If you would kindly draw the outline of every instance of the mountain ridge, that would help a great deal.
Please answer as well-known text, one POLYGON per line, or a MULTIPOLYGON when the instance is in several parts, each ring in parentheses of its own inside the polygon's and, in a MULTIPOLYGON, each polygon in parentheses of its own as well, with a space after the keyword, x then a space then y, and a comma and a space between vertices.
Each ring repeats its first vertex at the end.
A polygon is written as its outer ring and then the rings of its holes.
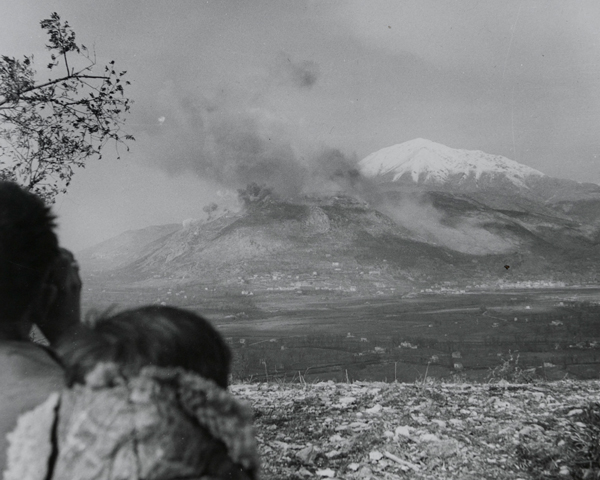
POLYGON ((444 183, 450 176, 457 175, 467 178, 473 176, 477 181, 484 175, 502 175, 518 186, 524 186, 525 177, 535 176, 542 177, 546 175, 539 171, 502 156, 489 154, 478 150, 453 149, 442 144, 421 138, 381 149, 369 155, 359 162, 359 168, 362 174, 368 177, 392 175, 392 181, 399 181, 404 175, 409 174, 414 183, 444 183))
POLYGON ((200 279, 219 285, 231 285, 248 282, 258 288, 278 288, 279 272, 298 281, 290 281, 291 288, 326 289, 338 288, 372 294, 387 288, 409 290, 422 283, 447 282, 461 283, 540 280, 589 281, 599 278, 593 268, 594 261, 600 260, 600 186, 556 179, 507 159, 476 151, 465 161, 451 157, 465 153, 419 138, 402 146, 404 152, 441 152, 454 162, 453 171, 440 167, 439 159, 417 165, 425 169, 416 175, 400 160, 401 172, 390 162, 385 169, 366 158, 358 164, 372 177, 357 179, 357 188, 346 193, 278 198, 266 187, 267 194, 245 198, 245 208, 236 213, 229 212, 209 220, 150 228, 145 231, 129 232, 84 252, 80 261, 89 271, 104 272, 121 281, 192 281, 200 279), (471 168, 477 158, 487 158, 488 164, 456 180, 459 168, 471 168), (428 179, 422 173, 433 174, 431 182, 413 182, 428 179))
MULTIPOLYGON (((463 285, 486 281, 500 282, 535 279, 572 280, 574 271, 580 279, 595 278, 588 259, 600 258, 599 231, 585 232, 574 221, 524 212, 498 211, 446 193, 431 192, 431 204, 415 208, 409 199, 399 199, 398 204, 409 209, 407 217, 397 217, 375 209, 365 202, 341 195, 303 203, 271 199, 212 221, 177 229, 120 258, 120 264, 109 263, 102 271, 123 282, 203 281, 224 286, 245 285, 248 289, 291 288, 310 290, 338 290, 368 294, 388 291, 409 292, 422 283, 451 282, 463 285), (410 223, 415 217, 419 223, 410 223)), ((82 266, 90 267, 82 258, 82 266)))
POLYGON ((502 156, 489 154, 479 150, 454 149, 426 139, 418 138, 413 140, 381 149, 367 156, 358 162, 358 168, 362 175, 381 184, 401 186, 415 185, 425 189, 439 189, 456 192, 480 192, 484 191, 503 192, 551 204, 563 201, 575 201, 587 199, 600 199, 600 185, 551 177, 537 170, 502 156))

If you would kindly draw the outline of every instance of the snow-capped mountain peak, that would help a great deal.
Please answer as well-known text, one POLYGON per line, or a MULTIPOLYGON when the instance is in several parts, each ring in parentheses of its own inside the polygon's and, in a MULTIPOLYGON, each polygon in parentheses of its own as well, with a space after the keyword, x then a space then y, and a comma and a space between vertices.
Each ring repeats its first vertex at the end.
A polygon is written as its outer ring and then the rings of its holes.
POLYGON ((478 182, 483 176, 487 180, 502 177, 519 187, 527 189, 526 180, 530 177, 545 177, 543 173, 502 156, 489 154, 479 151, 456 149, 425 139, 418 138, 413 140, 385 148, 371 154, 359 162, 359 168, 362 174, 368 177, 387 177, 393 182, 410 178, 414 183, 435 184, 444 184, 451 181, 458 184, 465 183, 478 182))

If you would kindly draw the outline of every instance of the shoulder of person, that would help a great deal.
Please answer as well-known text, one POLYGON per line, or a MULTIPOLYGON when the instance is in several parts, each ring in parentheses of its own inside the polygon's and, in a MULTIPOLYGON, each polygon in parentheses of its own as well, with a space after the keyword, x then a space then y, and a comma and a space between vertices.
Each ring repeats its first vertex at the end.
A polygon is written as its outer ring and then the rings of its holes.
POLYGON ((50 349, 41 345, 26 341, 0 341, 0 361, 3 366, 3 370, 10 368, 12 373, 20 373, 24 375, 43 376, 49 374, 54 374, 63 375, 63 369, 50 349))
POLYGON ((6 480, 44 480, 47 476, 49 463, 53 450, 52 433, 56 421, 60 398, 59 393, 52 393, 46 400, 33 409, 21 415, 18 419, 15 429, 6 436, 9 443, 7 451, 7 465, 2 478, 6 480))
MULTIPOLYGON (((54 394, 57 402, 58 394, 65 386, 65 380, 62 368, 43 348, 27 342, 9 341, 0 341, 0 386, 0 474, 6 465, 8 442, 6 435, 15 429, 18 419, 21 415, 38 407, 54 394)), ((44 430, 44 424, 40 423, 39 427, 44 430)), ((44 411, 38 414, 44 416, 44 411)))
POLYGON ((9 412, 20 414, 35 407, 45 400, 51 393, 62 390, 66 386, 64 371, 60 364, 52 358, 51 354, 42 347, 29 342, 7 341, 0 341, 0 385, 0 424, 4 424, 9 420, 7 416, 9 412))

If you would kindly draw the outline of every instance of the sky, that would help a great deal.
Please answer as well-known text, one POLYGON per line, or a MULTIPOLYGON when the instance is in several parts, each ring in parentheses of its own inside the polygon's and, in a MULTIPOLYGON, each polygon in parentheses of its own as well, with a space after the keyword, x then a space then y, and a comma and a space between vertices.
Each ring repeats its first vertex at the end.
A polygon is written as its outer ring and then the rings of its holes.
POLYGON ((128 152, 108 147, 102 160, 91 159, 86 167, 77 171, 67 194, 59 196, 55 205, 62 244, 77 251, 128 230, 204 217, 203 208, 211 202, 235 208, 235 191, 252 181, 269 184, 278 192, 290 194, 327 190, 327 178, 379 149, 420 137, 454 147, 502 155, 556 177, 600 184, 600 2, 572 0, 293 0, 181 0, 174 2, 163 0, 22 0, 5 4, 0 19, 0 54, 16 57, 33 52, 41 73, 47 58, 40 21, 55 11, 75 29, 77 40, 94 49, 100 66, 113 59, 132 83, 126 93, 134 102, 124 130, 137 138, 128 152))

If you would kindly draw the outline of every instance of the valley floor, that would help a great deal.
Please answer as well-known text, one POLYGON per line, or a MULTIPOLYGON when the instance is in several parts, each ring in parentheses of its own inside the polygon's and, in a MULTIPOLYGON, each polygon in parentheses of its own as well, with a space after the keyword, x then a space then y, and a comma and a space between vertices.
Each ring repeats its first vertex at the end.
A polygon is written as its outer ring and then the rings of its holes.
POLYGON ((231 392, 252 404, 255 414, 255 425, 263 465, 261 478, 265 480, 334 478, 343 479, 458 479, 462 480, 489 479, 508 479, 598 478, 600 471, 600 381, 564 381, 530 384, 512 384, 505 381, 486 384, 428 381, 409 384, 320 382, 316 384, 246 383, 232 385, 231 392))
POLYGON ((84 308, 89 311, 113 307, 119 309, 148 304, 171 304, 193 310, 213 321, 232 349, 234 360, 232 370, 235 378, 246 380, 297 379, 301 374, 308 382, 329 380, 413 382, 424 377, 449 380, 458 372, 471 381, 485 381, 491 371, 509 359, 524 372, 522 380, 600 379, 600 288, 523 289, 482 291, 465 294, 422 294, 409 298, 401 295, 368 297, 338 292, 321 292, 317 295, 299 294, 295 292, 265 292, 248 295, 239 290, 193 284, 168 287, 164 285, 141 289, 123 285, 103 285, 90 281, 84 293, 84 308))

